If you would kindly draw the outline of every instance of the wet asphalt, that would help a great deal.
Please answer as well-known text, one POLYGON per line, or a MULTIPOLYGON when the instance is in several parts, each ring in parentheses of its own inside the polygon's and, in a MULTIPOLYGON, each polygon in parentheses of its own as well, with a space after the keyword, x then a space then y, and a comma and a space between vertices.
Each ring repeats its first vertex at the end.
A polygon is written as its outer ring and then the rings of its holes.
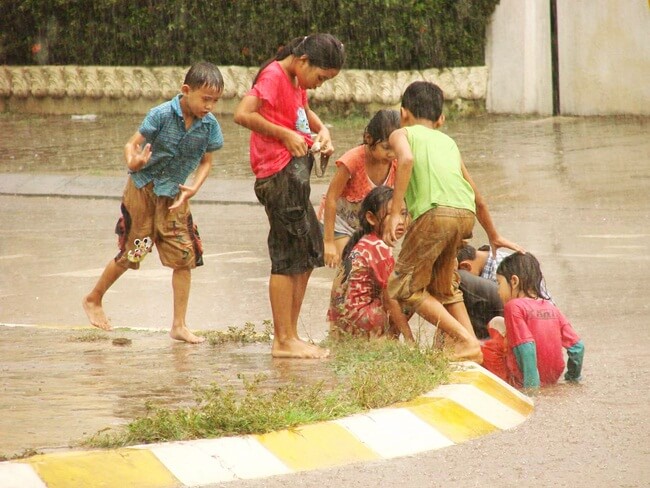
MULTIPOLYGON (((498 139, 475 135, 475 147, 487 148, 466 163, 489 204, 499 232, 523 245, 540 259, 550 292, 586 345, 584 383, 575 389, 563 384, 538 394, 534 416, 515 430, 446 449, 405 458, 269 479, 228 483, 237 487, 332 486, 540 486, 629 487, 646 486, 650 476, 650 429, 648 425, 650 338, 647 330, 650 307, 645 291, 650 287, 650 120, 611 118, 586 119, 561 117, 497 123, 498 139)), ((220 368, 229 372, 263 370, 273 374, 318 377, 319 362, 273 363, 264 344, 227 350, 173 343, 166 335, 171 317, 170 273, 151 256, 140 271, 126 274, 105 298, 105 307, 115 326, 134 328, 132 348, 118 348, 109 342, 85 344, 68 340, 78 327, 88 328, 79 303, 115 251, 114 224, 118 216, 123 178, 1 174, 0 203, 4 218, 0 234, 0 345, 2 361, 0 455, 28 447, 43 448, 62 447, 87 432, 122 422, 142 405, 142 393, 129 404, 127 385, 165 397, 165 389, 186 392, 192 383, 219 380, 220 368), (72 411, 75 422, 54 426, 72 411), (53 434, 45 441, 39 433, 49 429, 53 434), (27 324, 33 327, 8 327, 12 324, 27 324)), ((266 248, 267 219, 252 195, 252 181, 209 179, 192 207, 205 247, 206 265, 194 272, 187 322, 195 330, 223 329, 250 321, 260 325, 271 316, 266 292, 269 266, 266 248), (211 192, 224 196, 209 201, 211 192)), ((311 278, 301 318, 301 335, 318 340, 325 336, 325 313, 332 270, 320 269, 311 278)), ((477 225, 473 243, 483 244, 486 238, 477 225)), ((312 195, 316 201, 325 187, 318 183, 312 195)), ((190 396, 180 392, 176 398, 186 402, 190 396)))

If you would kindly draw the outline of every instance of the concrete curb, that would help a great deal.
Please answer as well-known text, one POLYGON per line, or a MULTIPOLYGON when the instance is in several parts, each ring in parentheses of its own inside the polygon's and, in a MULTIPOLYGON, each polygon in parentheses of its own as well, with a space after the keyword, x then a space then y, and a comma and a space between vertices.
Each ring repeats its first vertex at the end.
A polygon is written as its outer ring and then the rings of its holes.
POLYGON ((0 463, 0 485, 4 488, 123 488, 127 487, 152 488, 195 487, 240 479, 253 479, 308 470, 326 468, 370 460, 388 459, 446 447, 518 426, 532 413, 534 406, 531 399, 475 363, 459 363, 451 376, 451 382, 409 402, 333 421, 312 424, 268 434, 145 445, 106 451, 81 451, 40 455, 25 459, 0 463))

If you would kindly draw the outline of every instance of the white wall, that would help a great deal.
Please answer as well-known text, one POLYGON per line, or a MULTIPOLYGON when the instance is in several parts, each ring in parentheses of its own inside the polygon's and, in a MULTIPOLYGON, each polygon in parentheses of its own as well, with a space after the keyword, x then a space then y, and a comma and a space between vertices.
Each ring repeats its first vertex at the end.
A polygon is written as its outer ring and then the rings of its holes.
POLYGON ((633 114, 650 115, 650 3, 645 0, 558 0, 558 41, 561 48, 559 56, 560 104, 562 113, 580 115, 633 114))
MULTIPOLYGON (((646 0, 557 0, 560 97, 560 112, 565 115, 650 114, 650 2, 646 0)), ((487 111, 497 113, 529 113, 552 114, 551 46, 550 33, 550 0, 501 0, 487 29, 486 62, 489 71, 486 104, 487 111)))
POLYGON ((487 30, 486 63, 489 71, 486 101, 486 107, 489 112, 502 113, 529 113, 552 114, 552 85, 550 29, 550 9, 549 0, 501 0, 497 6, 487 30))

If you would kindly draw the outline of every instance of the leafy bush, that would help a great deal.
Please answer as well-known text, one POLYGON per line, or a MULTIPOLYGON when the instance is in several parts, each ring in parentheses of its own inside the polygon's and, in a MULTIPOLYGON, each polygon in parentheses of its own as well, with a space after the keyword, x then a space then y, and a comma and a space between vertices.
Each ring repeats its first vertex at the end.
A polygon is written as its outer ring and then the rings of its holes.
POLYGON ((317 32, 329 32, 339 37, 346 47, 347 57, 346 68, 396 70, 479 65, 484 64, 485 27, 499 0, 369 0, 360 3, 348 0, 277 0, 269 3, 256 0, 173 0, 162 2, 150 0, 98 0, 94 2, 79 0, 24 0, 20 2, 1 0, 0 15, 4 25, 0 32, 0 63, 16 65, 46 64, 61 65, 144 66, 186 66, 198 60, 207 59, 219 65, 257 66, 275 53, 276 49, 292 37, 317 32))

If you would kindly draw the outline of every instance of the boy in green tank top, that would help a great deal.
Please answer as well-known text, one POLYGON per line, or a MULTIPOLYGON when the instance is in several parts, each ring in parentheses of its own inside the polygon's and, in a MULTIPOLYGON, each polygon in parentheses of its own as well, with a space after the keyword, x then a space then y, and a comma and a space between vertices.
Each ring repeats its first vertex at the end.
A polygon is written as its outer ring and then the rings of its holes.
MULTIPOLYGON (((389 141, 398 159, 393 200, 405 199, 413 220, 405 236, 395 267, 388 284, 389 293, 404 307, 415 312, 447 334, 455 341, 454 358, 482 362, 480 344, 475 335, 460 290, 456 256, 463 240, 471 237, 476 218, 486 232, 492 249, 506 247, 519 252, 525 252, 522 247, 502 237, 495 228, 486 203, 475 186, 462 160, 457 146, 453 139, 438 130, 445 120, 442 112, 444 97, 441 89, 432 82, 418 81, 408 86, 402 97, 401 114, 402 127, 391 134, 389 141)), ((394 211, 387 218, 383 241, 394 246, 400 215, 394 211)))

